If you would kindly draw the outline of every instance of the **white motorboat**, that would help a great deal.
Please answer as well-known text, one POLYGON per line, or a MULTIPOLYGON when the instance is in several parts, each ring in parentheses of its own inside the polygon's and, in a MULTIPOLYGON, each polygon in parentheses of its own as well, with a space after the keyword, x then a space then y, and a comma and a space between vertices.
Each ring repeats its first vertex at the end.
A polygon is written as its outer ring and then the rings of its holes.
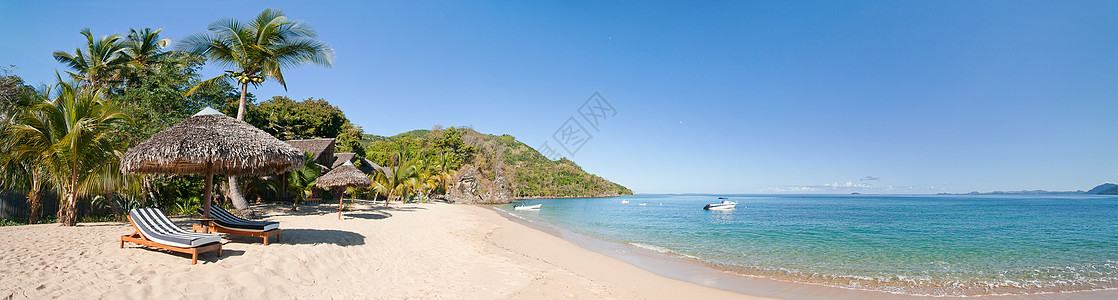
POLYGON ((646 203, 641 203, 637 205, 641 206, 645 206, 648 204, 646 203))
POLYGON ((622 205, 623 204, 626 204, 631 203, 627 200, 621 200, 622 205))
POLYGON ((530 205, 514 206, 514 209, 517 210, 539 210, 542 206, 542 204, 538 204, 534 205, 530 205))
POLYGON ((728 210, 735 209, 737 203, 727 200, 723 200, 719 203, 713 204, 707 204, 704 208, 704 209, 709 210, 728 210))

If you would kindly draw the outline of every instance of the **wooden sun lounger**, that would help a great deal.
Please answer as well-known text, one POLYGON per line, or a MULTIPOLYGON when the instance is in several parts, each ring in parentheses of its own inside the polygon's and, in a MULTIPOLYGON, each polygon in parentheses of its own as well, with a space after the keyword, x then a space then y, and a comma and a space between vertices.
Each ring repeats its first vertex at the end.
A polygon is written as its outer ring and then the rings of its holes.
MULTIPOLYGON (((268 245, 270 240, 279 241, 281 232, 278 222, 268 222, 247 220, 236 216, 216 205, 212 205, 210 211, 213 221, 209 221, 208 231, 212 232, 263 238, 263 244, 268 245)), ((206 232, 206 228, 195 224, 193 228, 195 232, 206 232)), ((198 212, 201 213, 201 207, 198 212)))
POLYGON ((222 256, 220 236, 188 232, 174 225, 160 210, 152 208, 145 209, 133 209, 129 214, 129 220, 136 230, 132 234, 121 236, 120 248, 124 248, 124 242, 129 242, 150 247, 168 250, 192 255, 192 266, 197 263, 198 254, 217 250, 217 256, 222 256))

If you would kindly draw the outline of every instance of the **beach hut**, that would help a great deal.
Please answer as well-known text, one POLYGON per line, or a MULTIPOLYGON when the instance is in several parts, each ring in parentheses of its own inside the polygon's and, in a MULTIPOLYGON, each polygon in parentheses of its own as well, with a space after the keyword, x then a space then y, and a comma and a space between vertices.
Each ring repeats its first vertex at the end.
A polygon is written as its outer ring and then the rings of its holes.
MULTIPOLYGON (((316 179, 315 183, 317 186, 333 188, 335 187, 362 186, 368 186, 372 185, 371 179, 354 165, 347 160, 345 163, 322 176, 316 179)), ((342 208, 344 201, 344 189, 339 198, 339 213, 338 218, 341 219, 342 213, 342 208)))
POLYGON ((121 170, 126 174, 168 174, 172 175, 205 174, 205 195, 203 209, 203 219, 209 219, 212 197, 212 175, 221 174, 240 176, 245 175, 263 175, 281 173, 300 167, 303 163, 303 155, 300 150, 243 121, 229 117, 211 108, 207 107, 198 113, 155 134, 149 139, 128 150, 121 159, 121 170))

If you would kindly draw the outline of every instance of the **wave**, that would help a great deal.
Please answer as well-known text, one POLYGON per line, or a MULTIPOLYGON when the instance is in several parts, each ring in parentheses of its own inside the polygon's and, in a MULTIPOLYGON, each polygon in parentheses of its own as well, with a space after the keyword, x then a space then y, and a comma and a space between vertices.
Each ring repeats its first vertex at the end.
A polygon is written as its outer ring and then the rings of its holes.
MULTIPOLYGON (((662 246, 645 243, 631 242, 625 244, 638 248, 680 258, 742 276, 762 278, 856 290, 884 292, 897 295, 951 297, 1024 295, 1080 292, 1087 291, 1118 290, 1118 262, 1110 261, 1100 264, 1091 264, 1023 270, 1016 272, 1002 270, 986 278, 938 278, 932 275, 907 275, 882 273, 878 274, 845 274, 830 272, 818 272, 804 271, 781 267, 748 266, 737 263, 721 262, 706 258, 680 253, 662 246)), ((950 264, 946 262, 935 262, 941 265, 950 264)))
POLYGON ((714 268, 734 273, 739 275, 857 290, 875 291, 901 295, 922 296, 951 297, 1022 295, 1062 293, 1108 290, 1118 290, 1118 276, 1089 277, 1084 274, 1069 275, 1067 279, 1029 280, 1001 278, 957 278, 951 279, 928 276, 911 276, 891 274, 864 275, 842 274, 822 272, 809 272, 777 267, 773 268, 753 267, 703 261, 714 268))
POLYGON ((629 245, 639 248, 652 251, 659 253, 664 254, 697 260, 702 261, 700 257, 690 255, 676 252, 666 248, 658 246, 633 242, 635 243, 626 243, 629 245))

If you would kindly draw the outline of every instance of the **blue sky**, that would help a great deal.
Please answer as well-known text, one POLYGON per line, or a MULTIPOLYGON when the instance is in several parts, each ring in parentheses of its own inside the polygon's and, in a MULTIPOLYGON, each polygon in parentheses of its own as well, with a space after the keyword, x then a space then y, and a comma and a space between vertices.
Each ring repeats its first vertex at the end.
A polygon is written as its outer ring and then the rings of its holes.
MULTIPOLYGON (((0 1, 0 65, 17 65, 16 73, 31 83, 49 82, 59 66, 49 54, 56 50, 73 51, 82 41, 78 31, 87 26, 98 36, 146 27, 164 28, 163 35, 178 41, 222 18, 248 19, 267 7, 283 9, 290 18, 309 22, 336 51, 335 68, 302 67, 285 72, 288 91, 272 82, 253 92, 259 97, 326 98, 371 134, 389 135, 433 125, 469 125, 482 132, 513 135, 535 148, 543 144, 596 91, 616 109, 577 153, 566 155, 589 171, 644 193, 926 193, 1032 189, 1075 190, 1118 179, 1118 1, 736 1, 695 4, 687 2, 515 1, 496 2, 202 1, 158 3, 143 1, 0 1)), ((207 75, 222 71, 208 66, 207 75)))

